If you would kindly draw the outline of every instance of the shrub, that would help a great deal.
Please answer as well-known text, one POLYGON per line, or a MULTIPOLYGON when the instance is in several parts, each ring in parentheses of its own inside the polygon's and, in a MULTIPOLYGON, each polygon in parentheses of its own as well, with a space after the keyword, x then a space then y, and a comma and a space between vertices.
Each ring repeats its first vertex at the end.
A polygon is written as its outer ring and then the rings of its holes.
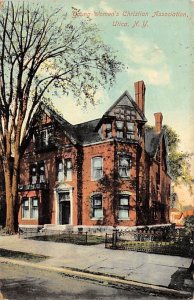
POLYGON ((194 232, 194 215, 190 216, 188 216, 185 221, 185 225, 184 223, 186 234, 191 235, 192 233, 193 230, 194 232))

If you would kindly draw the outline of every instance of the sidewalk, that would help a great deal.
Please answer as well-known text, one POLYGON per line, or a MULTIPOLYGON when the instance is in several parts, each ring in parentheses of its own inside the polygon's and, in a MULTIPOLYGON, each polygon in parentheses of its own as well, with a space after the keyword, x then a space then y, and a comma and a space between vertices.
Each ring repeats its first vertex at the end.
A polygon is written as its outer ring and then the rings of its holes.
POLYGON ((75 270, 87 273, 101 274, 102 275, 115 277, 129 281, 161 287, 168 288, 171 282, 172 275, 181 268, 189 269, 191 263, 191 259, 174 256, 163 255, 159 255, 137 252, 105 249, 104 245, 90 246, 84 246, 69 244, 37 241, 33 240, 19 239, 18 236, 0 236, 0 248, 37 254, 45 255, 51 257, 46 260, 35 264, 37 267, 59 269, 68 269, 75 270))

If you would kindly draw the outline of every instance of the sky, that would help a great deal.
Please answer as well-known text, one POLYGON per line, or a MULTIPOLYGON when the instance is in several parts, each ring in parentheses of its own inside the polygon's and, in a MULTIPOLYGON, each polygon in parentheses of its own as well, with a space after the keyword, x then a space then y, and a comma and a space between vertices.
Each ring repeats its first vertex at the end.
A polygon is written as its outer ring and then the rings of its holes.
MULTIPOLYGON (((192 152, 194 148, 194 121, 193 114, 194 110, 193 91, 194 83, 193 79, 194 71, 194 42, 193 38, 194 28, 194 1, 188 0, 123 0, 119 1, 113 0, 89 0, 76 1, 74 0, 54 0, 55 5, 64 5, 69 20, 82 20, 89 15, 93 22, 97 24, 101 31, 102 37, 105 43, 109 44, 114 50, 118 51, 117 56, 126 65, 126 70, 119 74, 113 87, 104 90, 100 89, 97 93, 96 98, 98 104, 93 108, 90 104, 85 111, 82 107, 76 105, 76 101, 70 97, 65 99, 57 99, 55 103, 56 107, 61 111, 66 119, 73 124, 101 117, 106 110, 114 103, 122 93, 126 90, 134 97, 134 81, 144 80, 146 87, 145 112, 149 125, 155 124, 153 114, 159 111, 163 113, 163 123, 172 127, 179 134, 181 141, 180 149, 184 151, 188 151, 192 152), (74 17, 72 7, 80 9, 80 15, 74 17), (108 13, 112 13, 112 16, 101 16, 108 13), (114 24, 123 25, 127 23, 127 26, 113 26, 114 24), (166 13, 168 16, 161 15, 166 13)), ((49 1, 43 0, 48 3, 49 1)))

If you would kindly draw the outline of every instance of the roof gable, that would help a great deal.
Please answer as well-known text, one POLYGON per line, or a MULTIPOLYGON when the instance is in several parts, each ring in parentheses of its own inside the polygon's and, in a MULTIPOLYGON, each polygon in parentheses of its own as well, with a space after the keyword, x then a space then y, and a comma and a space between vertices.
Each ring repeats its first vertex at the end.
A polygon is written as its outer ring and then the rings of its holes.
POLYGON ((136 114, 136 120, 139 121, 147 122, 147 120, 144 114, 140 109, 129 93, 128 91, 125 91, 113 104, 106 112, 103 116, 115 116, 115 111, 117 108, 124 107, 128 108, 130 110, 134 110, 136 114))
POLYGON ((164 142, 165 152, 166 154, 164 158, 167 170, 167 174, 171 177, 170 172, 169 160, 168 155, 169 152, 168 147, 168 140, 167 135, 165 129, 162 129, 160 133, 156 133, 154 129, 155 128, 150 128, 145 131, 145 150, 151 158, 156 158, 157 152, 159 150, 160 144, 161 146, 163 141, 164 142))
POLYGON ((74 129, 73 125, 71 124, 67 121, 58 113, 48 106, 44 104, 41 105, 41 110, 48 115, 48 116, 53 118, 62 128, 64 133, 70 141, 74 144, 78 143, 79 141, 79 140, 74 129))

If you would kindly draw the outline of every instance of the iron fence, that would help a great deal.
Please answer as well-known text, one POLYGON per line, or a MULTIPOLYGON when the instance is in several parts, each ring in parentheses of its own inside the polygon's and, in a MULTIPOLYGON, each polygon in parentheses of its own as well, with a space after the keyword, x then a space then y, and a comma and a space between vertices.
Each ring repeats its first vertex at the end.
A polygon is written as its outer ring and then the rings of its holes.
POLYGON ((19 233, 19 238, 28 239, 30 239, 42 241, 47 241, 63 243, 70 243, 80 245, 92 245, 97 244, 104 243, 104 237, 101 236, 88 234, 88 232, 76 231, 78 232, 72 231, 67 231, 53 230, 43 230, 31 229, 27 228, 29 229, 19 233))
POLYGON ((114 229, 112 234, 106 234, 105 243, 105 248, 114 249, 126 250, 160 254, 173 255, 181 256, 186 257, 192 257, 194 254, 194 234, 187 234, 184 229, 175 229, 172 225, 167 228, 152 228, 150 229, 146 228, 133 231, 119 231, 118 229, 114 229))

